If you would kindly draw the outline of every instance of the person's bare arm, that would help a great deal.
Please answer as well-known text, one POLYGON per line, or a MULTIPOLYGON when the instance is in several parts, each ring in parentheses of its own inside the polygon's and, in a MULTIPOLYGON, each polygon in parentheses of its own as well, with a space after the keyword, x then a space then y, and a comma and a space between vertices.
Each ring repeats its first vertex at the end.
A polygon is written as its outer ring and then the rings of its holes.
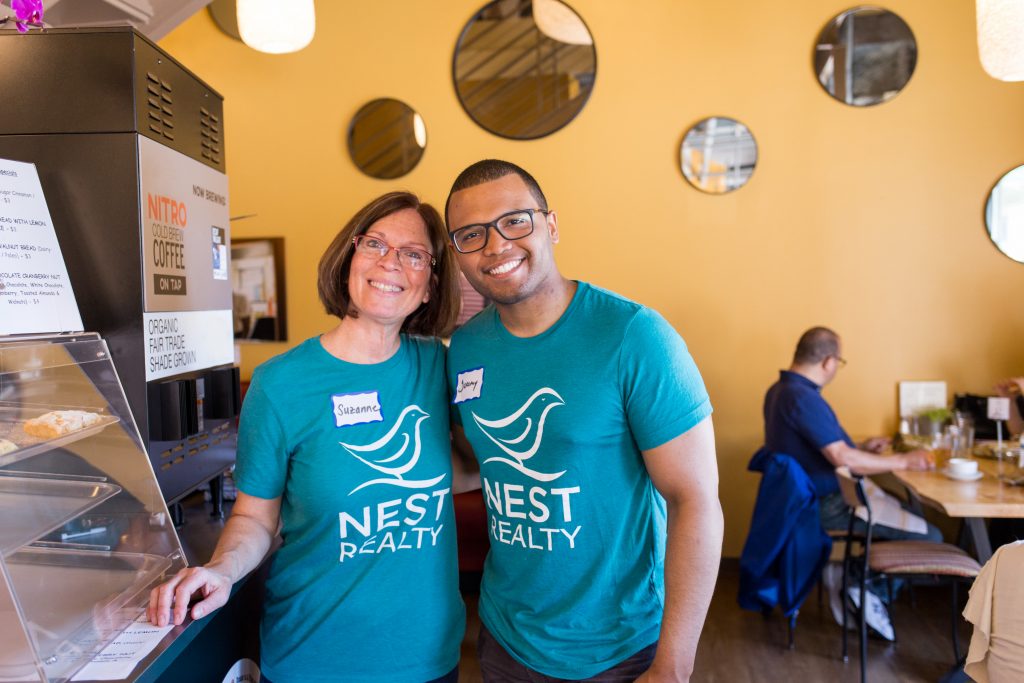
POLYGON ((226 604, 233 584, 257 566, 266 554, 277 531, 280 516, 281 498, 267 499, 251 496, 239 491, 231 515, 226 524, 210 562, 203 566, 182 569, 171 579, 151 591, 147 615, 150 622, 162 627, 172 622, 176 625, 183 624, 191 597, 199 591, 203 598, 191 608, 192 619, 198 619, 226 604))
POLYGON ((881 456, 852 447, 840 440, 829 444, 822 448, 822 453, 834 467, 846 466, 858 474, 873 474, 893 471, 910 470, 926 470, 932 467, 931 456, 928 451, 918 450, 902 454, 887 456, 881 456))
POLYGON ((668 515, 668 535, 665 565, 665 604, 657 653, 650 669, 636 680, 646 682, 687 682, 692 674, 698 642, 718 575, 723 537, 723 516, 718 494, 718 474, 712 420, 708 417, 687 432, 659 447, 643 452, 644 460, 654 485, 666 500, 668 515))
POLYGON ((454 494, 480 489, 481 485, 478 464, 462 427, 453 423, 451 427, 452 439, 452 461, 453 477, 452 488, 454 494))

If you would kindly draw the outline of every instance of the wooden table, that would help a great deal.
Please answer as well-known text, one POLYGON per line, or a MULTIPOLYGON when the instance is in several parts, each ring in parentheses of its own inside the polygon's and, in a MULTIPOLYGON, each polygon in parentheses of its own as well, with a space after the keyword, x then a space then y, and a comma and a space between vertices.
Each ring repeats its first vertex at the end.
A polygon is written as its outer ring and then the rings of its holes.
POLYGON ((992 548, 984 522, 985 518, 1024 518, 1024 486, 1011 486, 1003 483, 996 476, 997 464, 996 460, 978 459, 979 469, 985 475, 977 481, 955 481, 936 471, 901 471, 893 472, 894 477, 925 503, 937 508, 950 517, 962 518, 970 535, 980 562, 984 564, 992 556, 992 548))

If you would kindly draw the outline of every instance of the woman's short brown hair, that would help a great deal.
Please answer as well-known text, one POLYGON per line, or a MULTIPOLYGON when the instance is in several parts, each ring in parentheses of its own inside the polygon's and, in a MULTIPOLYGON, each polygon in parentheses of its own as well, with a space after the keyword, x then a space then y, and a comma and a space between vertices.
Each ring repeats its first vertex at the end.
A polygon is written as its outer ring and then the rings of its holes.
POLYGON ((447 336, 454 326, 460 309, 458 267, 448 246, 447 232, 441 217, 432 205, 421 202, 417 196, 409 192, 390 192, 373 200, 357 212, 336 236, 321 258, 318 268, 318 295, 328 314, 341 318, 358 315, 351 307, 348 285, 350 265, 354 250, 353 238, 366 232, 375 223, 385 217, 406 209, 414 209, 426 224, 432 253, 436 263, 432 270, 429 287, 430 299, 406 318, 401 328, 405 333, 429 336, 447 336))

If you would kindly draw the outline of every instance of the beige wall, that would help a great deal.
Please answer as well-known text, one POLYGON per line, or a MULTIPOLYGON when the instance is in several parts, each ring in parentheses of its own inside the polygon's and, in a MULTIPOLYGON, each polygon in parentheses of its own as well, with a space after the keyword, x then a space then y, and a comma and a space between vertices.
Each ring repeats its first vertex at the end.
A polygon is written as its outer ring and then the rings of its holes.
MULTIPOLYGON (((224 95, 232 214, 259 214, 232 226, 236 237, 286 236, 289 326, 293 344, 330 326, 315 300, 315 266, 320 253, 349 215, 371 197, 394 188, 410 188, 441 205, 454 174, 483 156, 505 157, 534 171, 558 213, 563 240, 557 251, 563 273, 608 287, 660 310, 685 337, 702 370, 714 403, 729 556, 740 553, 758 481, 744 467, 763 437, 760 410, 764 391, 788 361, 799 332, 813 324, 833 325, 843 336, 849 365, 826 393, 850 432, 861 436, 894 429, 895 383, 901 379, 946 379, 952 389, 984 392, 998 377, 1024 371, 1024 266, 1006 258, 987 241, 982 222, 986 193, 1001 174, 1024 161, 1024 84, 1000 83, 983 74, 975 46, 973 1, 893 0, 887 6, 904 17, 919 40, 919 65, 907 89, 892 102, 866 110, 842 106, 819 89, 810 66, 813 40, 827 19, 851 4, 844 1, 646 0, 642 3, 572 0, 596 37, 599 73, 592 98, 577 120, 551 137, 527 143, 500 139, 473 125, 455 99, 450 73, 452 51, 462 26, 483 0, 338 2, 320 0, 317 36, 309 48, 292 56, 261 55, 220 33, 206 13, 197 14, 160 44, 224 95), (349 118, 365 101, 382 96, 401 98, 423 113, 429 144, 420 166, 399 181, 378 181, 359 174, 347 156, 344 139, 349 118), (760 163, 748 187, 726 196, 707 196, 687 186, 677 167, 677 147, 686 128, 707 115, 735 116, 750 127, 760 146, 760 163)), ((286 345, 245 346, 244 373, 286 345)))

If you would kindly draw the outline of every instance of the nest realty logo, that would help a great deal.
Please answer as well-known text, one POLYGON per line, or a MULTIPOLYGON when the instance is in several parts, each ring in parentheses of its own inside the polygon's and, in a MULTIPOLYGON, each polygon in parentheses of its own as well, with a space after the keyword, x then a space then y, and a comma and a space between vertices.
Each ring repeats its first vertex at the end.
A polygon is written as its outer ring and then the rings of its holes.
POLYGON ((365 487, 380 484, 385 484, 407 488, 427 488, 441 481, 445 475, 425 480, 410 480, 403 478, 418 462, 421 452, 421 423, 430 416, 418 406, 412 405, 405 408, 400 414, 395 423, 385 435, 370 444, 358 445, 338 442, 352 456, 369 467, 387 476, 367 481, 354 488, 349 495, 365 487))
POLYGON ((509 416, 495 420, 486 420, 472 413, 475 422, 483 434, 509 457, 495 456, 484 460, 484 464, 495 462, 503 463, 535 480, 545 482, 552 481, 562 476, 566 472, 548 473, 541 472, 527 466, 525 462, 537 454, 542 442, 545 424, 548 414, 554 408, 565 404, 561 397, 555 390, 545 387, 535 392, 519 409, 509 416))
MULTIPOLYGON (((574 503, 581 490, 579 486, 567 486, 563 481, 557 486, 547 484, 562 478, 566 471, 542 472, 528 464, 541 448, 547 417, 554 408, 565 405, 561 396, 553 388, 545 387, 533 393, 522 406, 506 417, 489 420, 472 413, 476 426, 502 453, 485 458, 482 464, 501 463, 537 482, 527 487, 513 475, 511 480, 504 480, 501 473, 510 474, 507 470, 489 469, 482 477, 485 502, 488 509, 490 537, 494 542, 528 551, 555 552, 572 552, 579 540, 582 527, 574 516, 574 503)), ((492 544, 492 551, 499 547, 492 544)))
MULTIPOLYGON (((436 547, 443 526, 444 502, 451 489, 447 487, 428 492, 418 491, 408 496, 365 506, 355 515, 343 511, 339 513, 340 537, 340 563, 358 556, 436 547)), ((438 484, 447 476, 447 472, 429 479, 411 479, 406 476, 416 467, 421 455, 421 424, 431 416, 418 406, 410 405, 401 411, 393 426, 382 437, 369 444, 338 443, 351 457, 382 476, 374 477, 353 488, 349 495, 367 487, 383 485, 412 489, 428 489, 438 484)))

